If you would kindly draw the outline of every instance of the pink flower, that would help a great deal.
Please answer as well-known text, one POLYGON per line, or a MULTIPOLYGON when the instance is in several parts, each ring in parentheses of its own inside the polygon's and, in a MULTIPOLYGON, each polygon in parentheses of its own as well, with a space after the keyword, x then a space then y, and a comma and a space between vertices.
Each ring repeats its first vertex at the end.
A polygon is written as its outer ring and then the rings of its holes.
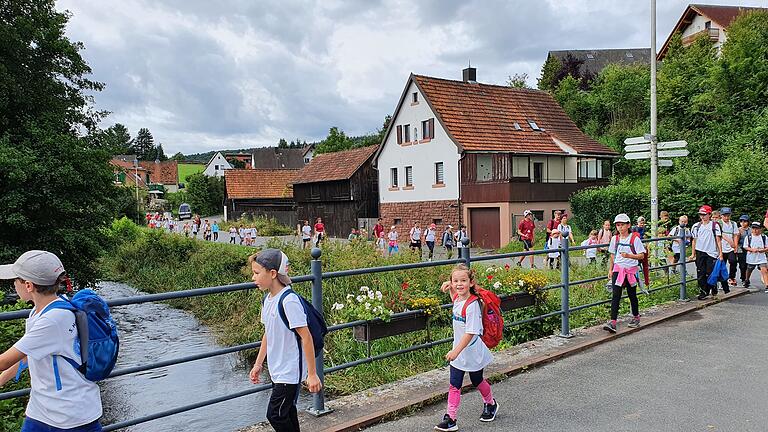
POLYGON ((504 266, 505 270, 509 270, 510 269, 510 265, 509 264, 505 264, 504 266))

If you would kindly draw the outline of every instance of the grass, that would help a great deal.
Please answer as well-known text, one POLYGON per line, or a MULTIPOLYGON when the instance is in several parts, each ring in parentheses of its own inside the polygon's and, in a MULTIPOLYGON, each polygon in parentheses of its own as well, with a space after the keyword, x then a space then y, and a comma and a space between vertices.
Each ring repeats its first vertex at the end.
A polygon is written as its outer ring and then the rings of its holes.
MULTIPOLYGON (((253 248, 226 244, 206 243, 138 228, 125 219, 115 223, 107 237, 117 242, 115 248, 101 260, 101 265, 107 279, 124 281, 144 291, 152 293, 248 281, 250 276, 245 264, 248 255, 254 252, 253 248)), ((203 322, 215 328, 220 343, 227 345, 246 343, 261 339, 262 330, 259 317, 263 294, 256 289, 171 302, 172 306, 188 310, 203 322)), ((347 394, 390 382, 445 365, 444 355, 450 349, 449 343, 336 372, 327 377, 326 387, 331 394, 347 394)), ((437 291, 441 281, 446 280, 450 271, 449 265, 423 269, 389 272, 323 280, 324 310, 330 325, 339 321, 330 307, 335 302, 343 303, 348 293, 357 293, 362 284, 381 290, 387 298, 394 298, 401 293, 403 281, 408 281, 412 289, 419 289, 439 296, 445 304, 450 300, 437 291)), ((371 356, 451 336, 449 311, 442 311, 433 317, 430 332, 420 331, 373 341, 368 345, 355 341, 349 329, 330 334, 326 341, 326 366, 333 366, 366 357, 369 347, 371 356)), ((323 271, 379 266, 416 261, 417 257, 408 253, 383 258, 368 242, 341 243, 329 242, 323 248, 323 271)), ((556 316, 519 326, 508 333, 497 349, 508 348, 516 344, 555 333, 559 330, 560 319, 556 316)), ((505 313, 505 321, 510 322, 557 310, 560 306, 560 290, 550 290, 538 306, 505 313)), ((610 295, 604 287, 604 281, 571 287, 571 306, 609 299, 610 295)), ((309 251, 293 245, 284 245, 273 239, 267 246, 282 248, 290 258, 292 274, 309 274, 309 251)), ((598 323, 606 319, 608 304, 571 314, 571 324, 574 328, 598 323)), ((578 265, 573 263, 571 275, 573 281, 605 275, 603 266, 578 265)), ((676 299, 678 289, 672 288, 647 296, 641 296, 641 308, 676 299)), ((559 283, 561 273, 557 270, 539 270, 549 285, 559 283)), ((310 287, 307 282, 293 286, 299 293, 310 299, 310 287)), ((485 278, 488 265, 474 264, 481 278, 485 278)), ((255 355, 253 351, 244 354, 251 361, 255 355)), ((622 313, 628 306, 627 302, 622 303, 622 313)), ((655 286, 666 283, 665 279, 657 282, 655 286)))
POLYGON ((187 183, 187 176, 197 173, 203 172, 205 168, 205 164, 178 163, 178 178, 180 183, 187 183))

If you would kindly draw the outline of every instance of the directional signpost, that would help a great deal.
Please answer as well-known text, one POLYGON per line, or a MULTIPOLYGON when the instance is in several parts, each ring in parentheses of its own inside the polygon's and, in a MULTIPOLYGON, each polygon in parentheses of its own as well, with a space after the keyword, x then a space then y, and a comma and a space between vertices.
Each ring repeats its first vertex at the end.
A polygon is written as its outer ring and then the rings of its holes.
MULTIPOLYGON (((625 145, 625 159, 632 160, 651 159, 651 147, 650 136, 647 135, 643 137, 638 137, 628 138, 624 141, 625 145)), ((689 155, 689 151, 685 148, 688 142, 681 140, 676 141, 662 142, 657 143, 658 157, 663 158, 685 157, 689 155)), ((659 166, 667 167, 672 166, 672 161, 667 160, 659 160, 659 166)))

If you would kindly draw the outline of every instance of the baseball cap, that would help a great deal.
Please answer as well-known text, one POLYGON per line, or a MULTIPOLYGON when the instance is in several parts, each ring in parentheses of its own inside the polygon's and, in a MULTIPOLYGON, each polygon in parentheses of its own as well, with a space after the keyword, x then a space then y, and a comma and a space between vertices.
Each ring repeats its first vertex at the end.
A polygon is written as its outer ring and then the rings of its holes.
POLYGON ((755 221, 751 223, 751 227, 754 228, 761 228, 762 226, 761 222, 755 221))
POLYGON ((287 269, 289 261, 287 256, 281 251, 277 249, 269 248, 271 249, 265 249, 258 253, 254 261, 263 267, 268 270, 277 270, 277 278, 282 284, 286 286, 292 283, 290 278, 287 274, 287 269))
POLYGON ((721 214, 724 215, 732 214, 732 212, 731 208, 727 207, 722 207, 720 211, 721 214))
POLYGON ((525 210, 523 214, 524 216, 524 217, 531 214, 532 212, 529 210, 525 210))
POLYGON ((749 221, 750 219, 749 215, 748 215, 745 214, 740 216, 739 221, 749 221))
POLYGON ((629 223, 632 221, 631 220, 627 214, 623 213, 616 215, 616 217, 614 219, 614 223, 620 222, 621 223, 629 223))
POLYGON ((64 267, 59 258, 54 254, 46 251, 38 250, 32 250, 24 253, 12 264, 0 265, 0 279, 13 279, 20 278, 39 286, 50 286, 55 284, 61 274, 65 272, 64 267))
POLYGON ((699 208, 698 213, 699 214, 711 214, 712 212, 712 208, 708 205, 703 205, 699 208))

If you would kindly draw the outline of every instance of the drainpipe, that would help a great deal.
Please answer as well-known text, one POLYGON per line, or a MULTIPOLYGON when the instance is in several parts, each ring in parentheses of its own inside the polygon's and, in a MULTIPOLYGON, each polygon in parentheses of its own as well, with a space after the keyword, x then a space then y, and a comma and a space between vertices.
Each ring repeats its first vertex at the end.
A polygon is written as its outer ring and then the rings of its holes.
POLYGON ((457 228, 461 226, 463 222, 463 208, 461 199, 462 197, 462 187, 461 168, 463 160, 465 157, 466 153, 463 152, 460 157, 458 167, 458 200, 457 200, 459 216, 457 228))

